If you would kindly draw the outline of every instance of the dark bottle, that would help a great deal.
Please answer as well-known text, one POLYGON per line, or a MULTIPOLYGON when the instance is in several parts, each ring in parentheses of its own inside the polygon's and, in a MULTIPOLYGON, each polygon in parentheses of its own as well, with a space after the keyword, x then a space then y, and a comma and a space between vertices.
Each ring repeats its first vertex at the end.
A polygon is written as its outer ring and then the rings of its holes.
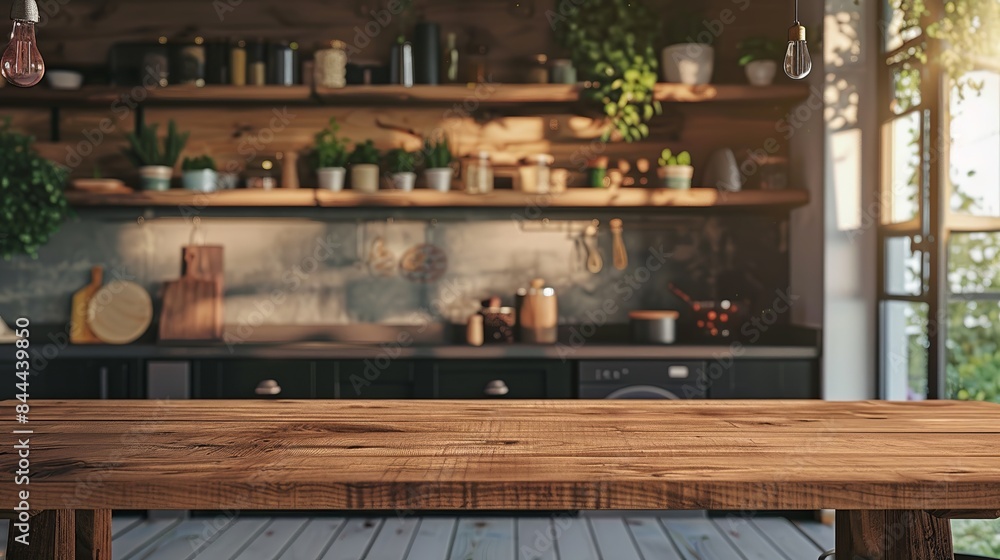
POLYGON ((247 85, 260 86, 266 85, 267 81, 267 51, 265 43, 261 41, 247 42, 246 49, 247 62, 246 81, 247 85))
POLYGON ((298 61, 298 43, 280 42, 270 43, 268 50, 267 79, 267 84, 289 86, 298 83, 299 66, 298 61))
POLYGON ((208 42, 205 49, 206 53, 205 70, 205 83, 215 85, 229 84, 231 80, 230 57, 230 42, 226 40, 217 39, 208 42))
POLYGON ((413 49, 414 65, 414 82, 418 84, 436 85, 439 83, 440 65, 440 35, 438 23, 422 22, 416 25, 414 35, 413 49))

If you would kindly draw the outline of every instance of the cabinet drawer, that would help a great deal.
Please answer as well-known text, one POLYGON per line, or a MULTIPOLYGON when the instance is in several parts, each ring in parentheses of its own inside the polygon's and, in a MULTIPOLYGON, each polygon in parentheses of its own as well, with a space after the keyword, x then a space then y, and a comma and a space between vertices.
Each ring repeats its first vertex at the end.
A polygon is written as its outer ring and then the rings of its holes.
POLYGON ((567 398, 572 395, 570 367, 559 364, 522 363, 513 362, 499 364, 486 362, 460 363, 440 363, 435 365, 434 377, 435 397, 445 399, 494 399, 499 398, 518 399, 567 398))
POLYGON ((314 394, 315 370, 313 363, 309 361, 262 360, 249 361, 241 360, 227 360, 223 361, 205 361, 196 366, 195 397, 211 399, 303 399, 312 398, 314 394))
MULTIPOLYGON (((104 399, 129 398, 133 396, 136 380, 128 361, 116 361, 86 360, 64 360, 48 362, 43 369, 31 369, 28 379, 29 385, 28 395, 32 399, 104 399)), ((14 362, 0 366, 0 379, 5 380, 0 391, 0 399, 12 399, 18 391, 15 386, 15 369, 14 362)))
POLYGON ((738 360, 730 367, 720 371, 721 375, 715 372, 710 364, 708 371, 710 380, 710 397, 716 399, 814 399, 820 397, 818 366, 817 362, 804 360, 738 360))
MULTIPOLYGON (((339 387, 338 398, 349 399, 405 399, 414 397, 414 363, 406 361, 395 361, 380 363, 375 360, 345 361, 338 363, 337 376, 339 387)), ((321 392, 321 398, 332 398, 332 395, 326 395, 321 392)))

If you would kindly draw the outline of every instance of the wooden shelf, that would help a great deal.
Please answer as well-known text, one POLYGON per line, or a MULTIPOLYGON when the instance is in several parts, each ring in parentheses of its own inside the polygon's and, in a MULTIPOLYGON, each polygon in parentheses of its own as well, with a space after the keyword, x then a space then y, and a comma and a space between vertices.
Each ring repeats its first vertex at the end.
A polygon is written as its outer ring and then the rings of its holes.
POLYGON ((624 188, 616 190, 573 188, 564 193, 549 195, 528 194, 516 191, 496 191, 487 195, 470 195, 460 191, 444 193, 422 189, 409 192, 386 191, 375 194, 362 194, 349 191, 336 192, 314 189, 235 190, 212 193, 197 193, 181 190, 162 192, 108 193, 66 192, 70 203, 79 207, 285 207, 368 208, 530 208, 671 208, 764 207, 790 208, 806 205, 809 200, 808 192, 799 189, 737 192, 733 193, 707 188, 680 190, 657 188, 624 188))
MULTIPOLYGON (((287 104, 342 105, 364 106, 375 105, 448 105, 473 101, 478 105, 493 106, 528 104, 572 104, 580 100, 580 86, 553 84, 470 84, 465 85, 417 86, 408 88, 396 85, 352 86, 336 89, 322 89, 315 92, 308 86, 171 86, 146 90, 122 87, 88 86, 76 91, 66 91, 37 88, 28 89, 0 88, 0 107, 109 107, 119 103, 151 105, 287 104)), ((808 87, 800 84, 777 85, 760 87, 736 84, 689 86, 679 84, 659 83, 655 89, 656 99, 666 103, 747 102, 794 103, 806 98, 809 93, 808 87)))

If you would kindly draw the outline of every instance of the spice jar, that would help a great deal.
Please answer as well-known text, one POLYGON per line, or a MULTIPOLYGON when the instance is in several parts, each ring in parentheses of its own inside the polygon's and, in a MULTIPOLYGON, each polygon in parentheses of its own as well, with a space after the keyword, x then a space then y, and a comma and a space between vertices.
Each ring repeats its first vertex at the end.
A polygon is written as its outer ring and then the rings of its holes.
POLYGON ((466 190, 467 194, 487 194, 493 191, 494 187, 494 174, 493 167, 490 161, 490 154, 485 151, 481 151, 476 159, 469 164, 467 169, 466 190))
POLYGON ((346 44, 342 41, 336 40, 330 42, 328 47, 316 51, 315 58, 314 78, 316 87, 325 88, 341 88, 346 86, 347 60, 346 44))

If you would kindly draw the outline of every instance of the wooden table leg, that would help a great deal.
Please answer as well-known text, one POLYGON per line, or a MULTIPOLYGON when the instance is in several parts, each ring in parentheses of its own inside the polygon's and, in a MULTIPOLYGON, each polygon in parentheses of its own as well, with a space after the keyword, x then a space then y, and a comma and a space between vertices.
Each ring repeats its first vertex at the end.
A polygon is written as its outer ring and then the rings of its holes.
POLYGON ((893 510, 888 511, 836 511, 836 560, 953 560, 953 549, 950 522, 923 511, 893 510))
POLYGON ((31 518, 30 523, 30 529, 27 535, 28 545, 14 539, 22 534, 12 529, 8 532, 7 559, 12 560, 75 560, 76 551, 75 542, 75 512, 71 510, 51 510, 41 512, 31 518))
POLYGON ((77 510, 76 515, 76 553, 75 560, 111 560, 111 542, 112 538, 111 523, 111 510, 77 510))

